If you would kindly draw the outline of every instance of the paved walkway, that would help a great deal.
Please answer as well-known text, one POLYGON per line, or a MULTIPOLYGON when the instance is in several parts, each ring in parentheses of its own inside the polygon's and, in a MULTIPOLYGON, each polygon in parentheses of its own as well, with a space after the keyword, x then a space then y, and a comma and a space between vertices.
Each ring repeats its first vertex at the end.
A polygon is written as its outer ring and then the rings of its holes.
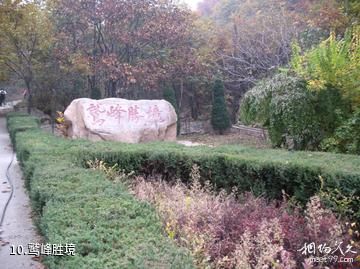
MULTIPOLYGON (((10 255, 23 247, 23 253, 28 252, 28 243, 41 243, 41 238, 37 235, 36 230, 32 222, 31 213, 31 209, 29 199, 24 187, 24 183, 18 163, 15 157, 12 165, 9 171, 9 174, 14 186, 13 196, 9 203, 3 223, 0 229, 0 269, 39 269, 44 267, 34 259, 34 256, 22 254, 23 255, 10 255)), ((6 127, 6 119, 0 116, 0 220, 1 218, 3 209, 11 191, 11 187, 6 179, 6 170, 13 156, 11 144, 6 127)))
POLYGON ((0 117, 6 115, 6 113, 13 111, 14 106, 22 101, 23 100, 14 100, 16 101, 11 101, 7 102, 2 106, 0 106, 0 117))

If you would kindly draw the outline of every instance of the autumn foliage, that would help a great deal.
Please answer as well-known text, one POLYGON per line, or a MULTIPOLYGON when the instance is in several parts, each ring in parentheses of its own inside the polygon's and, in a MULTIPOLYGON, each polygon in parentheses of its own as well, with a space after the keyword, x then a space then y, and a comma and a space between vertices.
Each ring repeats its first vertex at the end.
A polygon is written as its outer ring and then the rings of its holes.
POLYGON ((186 72, 185 69, 192 68, 196 61, 188 59, 189 62, 181 63, 184 58, 194 58, 191 50, 186 48, 191 37, 189 30, 192 22, 191 14, 175 5, 170 1, 158 1, 154 0, 138 1, 81 1, 75 2, 67 0, 60 0, 54 5, 53 12, 57 24, 56 43, 56 52, 59 56, 62 64, 71 63, 76 65, 86 73, 90 86, 92 87, 105 85, 105 96, 117 96, 119 92, 134 91, 138 89, 158 89, 159 82, 168 79, 176 72, 186 72))
MULTIPOLYGON (((133 193, 141 200, 147 201, 154 205, 162 219, 167 236, 190 249, 199 268, 284 268, 322 268, 326 265, 333 266, 332 262, 315 264, 309 261, 310 255, 307 251, 307 245, 313 243, 324 246, 331 247, 334 252, 337 242, 341 242, 345 252, 346 245, 350 244, 351 236, 347 233, 350 226, 338 220, 334 214, 323 206, 318 196, 312 197, 307 204, 304 214, 300 208, 294 207, 286 200, 279 204, 275 202, 269 202, 260 197, 257 198, 248 193, 237 198, 236 190, 230 195, 223 192, 215 193, 209 183, 201 187, 198 167, 195 165, 191 173, 192 181, 190 189, 180 182, 173 185, 160 181, 157 177, 151 180, 138 177, 132 184, 133 193)), ((354 247, 351 252, 343 254, 347 257, 354 257, 354 247)), ((341 256, 340 252, 336 253, 341 256)))

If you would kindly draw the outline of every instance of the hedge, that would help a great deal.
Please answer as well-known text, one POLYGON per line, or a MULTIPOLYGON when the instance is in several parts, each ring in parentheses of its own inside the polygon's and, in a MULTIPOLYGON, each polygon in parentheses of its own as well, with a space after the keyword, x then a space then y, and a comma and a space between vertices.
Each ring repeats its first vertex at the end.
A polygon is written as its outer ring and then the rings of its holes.
POLYGON ((9 131, 11 140, 14 145, 15 143, 15 133, 20 132, 18 131, 23 131, 31 129, 38 129, 40 124, 40 120, 38 118, 30 116, 27 114, 19 112, 12 112, 7 115, 7 127, 9 131))
MULTIPOLYGON (((214 148, 204 147, 187 147, 180 145, 168 143, 155 143, 132 145, 110 142, 98 142, 78 152, 76 160, 85 166, 87 160, 101 159, 111 165, 117 164, 128 172, 133 171, 139 174, 149 175, 154 174, 162 174, 165 180, 181 179, 185 182, 189 180, 189 175, 193 164, 199 165, 203 180, 208 180, 218 188, 223 188, 230 190, 235 186, 240 192, 251 191, 258 195, 263 194, 270 198, 282 199, 282 190, 305 205, 309 198, 319 191, 321 185, 319 175, 324 179, 324 189, 331 192, 336 189, 346 196, 354 195, 360 197, 360 156, 317 152, 294 152, 282 150, 259 149, 237 146, 226 146, 214 148)), ((360 199, 353 199, 351 206, 355 213, 355 217, 360 221, 360 199)))
POLYGON ((76 164, 73 157, 85 146, 90 146, 87 141, 71 141, 54 137, 38 129, 38 119, 10 114, 7 121, 10 135, 15 144, 17 155, 24 173, 25 181, 28 188, 33 209, 37 216, 36 223, 46 243, 55 244, 62 244, 71 243, 76 245, 76 256, 44 256, 43 263, 49 268, 188 268, 194 268, 191 256, 187 251, 175 245, 173 241, 166 237, 163 233, 161 222, 155 211, 149 204, 138 201, 131 195, 123 184, 110 182, 102 172, 89 170, 76 164))
POLYGON ((319 190, 320 184, 319 175, 325 179, 325 187, 338 187, 346 193, 354 192, 359 195, 360 187, 360 156, 314 152, 290 152, 282 150, 256 149, 237 146, 230 146, 214 148, 202 147, 186 147, 174 144, 158 143, 132 145, 110 142, 101 142, 79 152, 77 160, 82 160, 83 165, 90 159, 101 159, 112 165, 116 163, 127 171, 133 171, 143 174, 162 173, 166 179, 180 178, 186 181, 194 163, 200 166, 203 179, 209 180, 218 187, 229 189, 235 186, 244 191, 256 188, 261 192, 265 192, 271 196, 280 197, 282 189, 301 200, 306 200, 319 190))
MULTIPOLYGON (((309 198, 318 192, 320 188, 319 175, 324 179, 324 188, 330 190, 337 188, 345 195, 349 196, 352 194, 360 196, 360 156, 355 155, 326 153, 322 152, 291 151, 271 149, 257 149, 240 146, 225 146, 213 148, 204 146, 196 147, 187 147, 174 143, 166 143, 162 142, 142 144, 127 144, 107 141, 94 143, 86 140, 68 140, 57 138, 53 138, 49 135, 41 134, 44 138, 53 140, 51 143, 54 150, 66 152, 70 155, 74 164, 85 167, 88 160, 101 159, 112 165, 117 164, 127 172, 134 171, 139 174, 149 175, 159 173, 167 180, 181 179, 185 182, 189 180, 189 175, 193 164, 199 165, 203 180, 209 180, 218 188, 224 188, 229 190, 236 186, 241 191, 252 191, 258 194, 264 194, 270 198, 281 199, 283 190, 302 203, 307 202, 309 198)), ((360 201, 353 199, 351 206, 355 212, 356 218, 360 221, 360 201)))

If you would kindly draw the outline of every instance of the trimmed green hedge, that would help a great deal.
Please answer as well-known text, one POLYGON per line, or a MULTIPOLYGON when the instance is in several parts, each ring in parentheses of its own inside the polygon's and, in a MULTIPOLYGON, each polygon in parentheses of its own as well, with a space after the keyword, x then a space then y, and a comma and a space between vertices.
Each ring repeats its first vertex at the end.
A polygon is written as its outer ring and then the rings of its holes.
MULTIPOLYGON (((199 164, 203 180, 210 180, 216 187, 229 189, 236 187, 241 191, 253 191, 257 194, 265 193, 269 198, 282 198, 281 190, 285 190, 287 194, 294 196, 297 200, 304 203, 320 189, 319 175, 325 180, 324 188, 331 190, 337 188, 345 195, 355 194, 360 197, 360 156, 352 155, 300 151, 296 152, 272 149, 257 149, 239 146, 225 146, 213 148, 205 147, 187 147, 174 143, 166 143, 128 144, 113 142, 99 142, 95 143, 84 140, 67 140, 53 137, 39 132, 32 131, 37 138, 36 143, 51 144, 51 155, 66 155, 72 159, 72 163, 78 170, 80 166, 85 167, 88 160, 101 159, 112 165, 117 164, 125 170, 147 175, 159 173, 163 175, 166 180, 173 180, 180 177, 185 182, 189 180, 189 174, 194 163, 199 164)), ((354 200, 351 205, 358 220, 360 220, 360 200, 354 200)), ((34 166, 41 160, 34 160, 34 166)), ((41 146, 37 144, 36 149, 40 150, 41 146)), ((25 169, 25 173, 33 173, 25 169)), ((28 154, 23 151, 24 157, 28 154)))
POLYGON ((73 157, 84 147, 90 146, 87 141, 73 141, 57 138, 38 129, 38 123, 35 118, 10 115, 8 119, 8 125, 11 138, 16 144, 17 155, 23 169, 27 187, 29 188, 33 208, 37 215, 37 224, 47 244, 60 244, 71 243, 76 244, 76 256, 45 256, 44 264, 50 268, 166 268, 194 268, 191 257, 185 250, 175 246, 174 242, 163 235, 161 223, 155 211, 149 204, 138 201, 129 193, 124 185, 110 182, 102 172, 89 170, 76 164, 73 157))
POLYGON ((18 132, 27 130, 32 129, 39 129, 40 122, 38 118, 32 117, 27 114, 23 113, 15 112, 11 112, 13 113, 8 113, 7 118, 7 127, 9 131, 11 140, 14 145, 15 145, 16 141, 15 140, 15 134, 18 132))
POLYGON ((83 166, 89 159, 101 159, 112 165, 116 163, 127 171, 133 171, 146 174, 162 173, 166 179, 173 179, 178 177, 184 180, 188 180, 192 165, 196 162, 200 167, 203 178, 209 180, 220 188, 230 189, 235 186, 242 191, 255 190, 266 193, 271 197, 280 198, 282 188, 289 194, 294 195, 301 201, 305 201, 320 189, 320 174, 325 180, 325 188, 339 188, 346 194, 353 192, 360 196, 360 156, 311 152, 292 152, 281 150, 256 149, 237 146, 230 146, 214 148, 202 147, 186 147, 174 144, 159 143, 132 145, 110 142, 100 142, 79 153, 78 160, 82 159, 83 166))
MULTIPOLYGON (((354 194, 360 197, 360 157, 355 155, 335 154, 316 152, 292 152, 283 150, 259 149, 237 146, 227 146, 214 148, 204 147, 185 147, 181 145, 166 143, 156 143, 132 145, 110 142, 95 143, 78 153, 76 160, 81 160, 84 166, 89 159, 102 159, 111 165, 117 164, 128 172, 132 171, 147 175, 161 173, 167 181, 179 178, 186 182, 189 178, 192 165, 196 163, 200 166, 201 175, 204 180, 209 180, 218 188, 224 188, 228 190, 236 186, 240 191, 252 191, 256 194, 265 194, 270 198, 282 199, 282 190, 294 197, 305 205, 309 198, 318 192, 320 188, 319 175, 324 179, 324 190, 332 190, 337 189, 347 196, 354 194)), ((351 206, 355 213, 357 219, 360 220, 360 201, 358 199, 353 201, 351 206)))

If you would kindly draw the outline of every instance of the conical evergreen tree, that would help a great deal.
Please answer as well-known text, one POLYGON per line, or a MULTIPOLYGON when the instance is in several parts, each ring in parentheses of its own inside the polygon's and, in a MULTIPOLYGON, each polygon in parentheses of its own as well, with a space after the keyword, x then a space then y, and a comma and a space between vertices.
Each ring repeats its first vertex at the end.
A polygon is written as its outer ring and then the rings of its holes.
POLYGON ((101 92, 99 88, 97 87, 93 87, 91 90, 90 94, 90 98, 93 99, 97 100, 101 99, 101 92))
POLYGON ((180 132, 180 117, 178 109, 178 107, 176 99, 175 92, 172 86, 168 84, 167 84, 164 89, 163 94, 163 98, 167 101, 172 104, 172 105, 175 109, 177 116, 177 133, 179 136, 180 132))
POLYGON ((224 134, 222 133, 231 126, 230 118, 226 107, 224 93, 224 86, 222 81, 218 79, 215 82, 213 90, 213 102, 212 106, 211 123, 214 129, 220 132, 220 134, 224 134))

